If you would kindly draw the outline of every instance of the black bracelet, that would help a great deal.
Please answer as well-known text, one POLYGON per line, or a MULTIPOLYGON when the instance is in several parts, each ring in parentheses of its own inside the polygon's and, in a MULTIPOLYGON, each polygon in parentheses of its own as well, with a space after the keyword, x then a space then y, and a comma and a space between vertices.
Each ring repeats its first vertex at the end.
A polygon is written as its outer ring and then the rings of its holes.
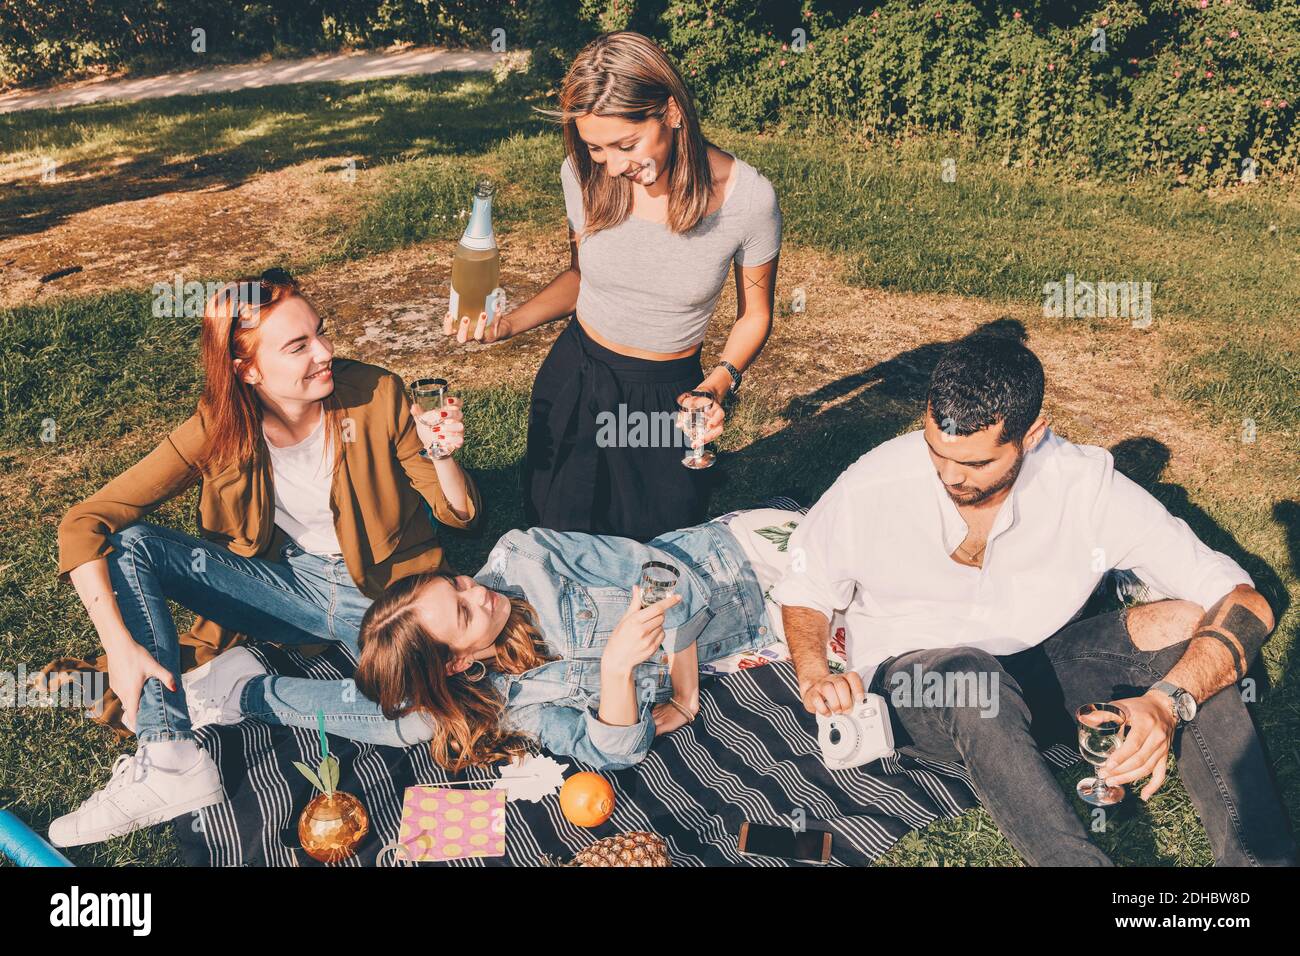
POLYGON ((726 370, 731 380, 731 385, 727 393, 734 397, 738 393, 742 380, 742 373, 733 365, 725 360, 720 360, 715 366, 715 368, 721 367, 726 370))

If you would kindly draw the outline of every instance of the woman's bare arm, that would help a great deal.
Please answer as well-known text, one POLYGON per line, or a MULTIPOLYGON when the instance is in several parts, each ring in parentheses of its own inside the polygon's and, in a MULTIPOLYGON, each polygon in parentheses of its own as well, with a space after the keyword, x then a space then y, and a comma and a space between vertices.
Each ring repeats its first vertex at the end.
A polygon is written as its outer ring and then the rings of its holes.
POLYGON ((571 266, 558 275, 539 292, 507 315, 499 315, 489 326, 486 315, 481 315, 476 327, 471 328, 468 316, 463 319, 459 328, 453 328, 454 318, 449 312, 444 321, 444 333, 450 335, 455 332, 458 342, 466 342, 471 337, 476 340, 491 343, 519 334, 575 312, 580 286, 578 240, 571 226, 568 231, 571 257, 571 266))

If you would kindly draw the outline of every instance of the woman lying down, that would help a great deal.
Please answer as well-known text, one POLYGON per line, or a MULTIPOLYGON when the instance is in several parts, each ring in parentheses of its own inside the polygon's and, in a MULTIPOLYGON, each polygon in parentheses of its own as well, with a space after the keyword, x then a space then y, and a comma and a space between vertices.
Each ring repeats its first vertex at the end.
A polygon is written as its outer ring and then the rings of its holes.
POLYGON ((788 534, 799 513, 761 509, 740 512, 640 544, 630 539, 542 529, 508 532, 498 542, 484 568, 473 577, 428 571, 395 581, 367 611, 360 630, 360 657, 354 680, 332 681, 269 675, 249 650, 236 647, 184 677, 184 686, 193 727, 252 718, 273 724, 315 728, 320 711, 328 733, 373 744, 406 746, 429 741, 435 761, 448 770, 492 763, 527 751, 530 740, 601 769, 627 768, 643 759, 657 736, 686 724, 699 712, 699 666, 779 643, 779 614, 769 613, 764 594, 781 572, 786 556, 773 539, 788 534), (637 582, 648 560, 671 565, 680 574, 673 594, 643 609, 637 582))

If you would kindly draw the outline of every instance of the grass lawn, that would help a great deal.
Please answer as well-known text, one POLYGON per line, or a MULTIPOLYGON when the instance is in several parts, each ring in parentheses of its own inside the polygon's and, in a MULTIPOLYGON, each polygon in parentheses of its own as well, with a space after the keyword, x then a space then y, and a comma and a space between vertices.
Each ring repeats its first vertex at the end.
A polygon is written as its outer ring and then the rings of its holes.
MULTIPOLYGON (((522 522, 516 478, 531 380, 558 323, 494 347, 447 343, 430 327, 445 305, 450 256, 473 181, 487 173, 501 183, 494 209, 507 291, 515 303, 541 288, 567 262, 558 167, 563 153, 556 129, 530 113, 528 101, 480 76, 444 75, 355 84, 300 86, 0 116, 0 526, 8 532, 0 569, 0 670, 35 669, 58 655, 90 655, 98 641, 71 587, 55 583, 57 525, 66 509, 138 459, 192 411, 198 392, 196 319, 152 318, 150 287, 178 272, 202 282, 276 264, 293 266, 329 322, 340 354, 383 364, 406 376, 432 368, 446 369, 466 401, 469 443, 463 455, 491 505, 485 530, 446 536, 453 562, 475 571, 500 533, 522 522), (47 284, 35 277, 74 260, 83 271, 47 284), (58 161, 56 182, 38 182, 44 157, 58 161)), ((1300 441, 1300 361, 1293 325, 1300 308, 1300 209, 1294 184, 1261 184, 1225 195, 1168 192, 1149 184, 1107 185, 1000 167, 971 144, 927 139, 872 145, 797 135, 753 136, 708 126, 707 134, 773 179, 785 219, 777 327, 723 439, 716 511, 790 491, 811 502, 863 451, 918 424, 927 374, 941 344, 989 322, 1021 326, 1048 369, 1048 414, 1065 437, 1107 448, 1212 546, 1236 557, 1283 615, 1257 669, 1257 716, 1295 821, 1300 819, 1300 693, 1291 652, 1300 615, 1300 493, 1295 492, 1300 441), (1137 330, 1124 318, 1044 318, 1042 285, 1066 279, 1152 282, 1153 324, 1137 330), (956 183, 940 178, 943 158, 957 159, 956 183)), ((13 807, 40 830, 100 785, 124 743, 70 710, 0 708, 0 807, 13 807)), ((1204 832, 1175 776, 1148 806, 1129 808, 1097 841, 1122 864, 1209 864, 1204 832)), ((908 836, 880 862, 897 865, 1016 865, 1020 859, 982 810, 908 836)), ((177 862, 168 827, 69 852, 76 863, 116 865, 177 862)), ((735 305, 727 289, 704 352, 716 356, 735 305)), ((194 495, 166 506, 156 518, 192 531, 194 495)))

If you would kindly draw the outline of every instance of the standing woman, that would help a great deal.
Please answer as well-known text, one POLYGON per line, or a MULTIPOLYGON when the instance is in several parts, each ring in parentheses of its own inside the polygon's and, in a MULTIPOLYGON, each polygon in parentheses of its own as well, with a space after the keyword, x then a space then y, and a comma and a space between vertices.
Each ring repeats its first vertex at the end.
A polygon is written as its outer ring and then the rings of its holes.
POLYGON ((622 31, 597 37, 580 52, 563 82, 559 112, 544 111, 562 120, 567 157, 561 170, 570 234, 571 266, 530 300, 488 325, 484 314, 473 330, 466 318, 455 331, 449 314, 443 331, 492 343, 576 312, 539 369, 533 388, 524 476, 526 524, 558 530, 618 535, 645 541, 667 531, 698 524, 705 518, 708 472, 682 466, 683 448, 670 437, 665 443, 659 423, 675 421, 679 399, 692 390, 707 391, 714 401, 703 444, 718 438, 724 427, 723 399, 739 388, 743 371, 758 357, 770 333, 782 221, 773 185, 749 164, 711 144, 702 136, 693 102, 678 71, 654 42, 636 32, 622 31), (717 364, 705 374, 699 357, 707 326, 734 261, 738 314, 717 364))
MULTIPOLYGON (((204 390, 196 413, 172 431, 149 455, 67 513, 59 528, 59 575, 73 582, 106 651, 109 682, 140 745, 133 757, 122 756, 105 788, 50 826, 50 841, 61 847, 96 842, 220 802, 225 797, 216 764, 196 744, 180 674, 180 642, 167 600, 171 599, 202 617, 194 633, 222 649, 244 634, 286 644, 344 643, 355 653, 364 612, 393 580, 446 566, 429 510, 445 525, 469 527, 481 508, 472 478, 451 457, 430 458, 429 446, 446 455, 463 444, 463 419, 454 398, 445 413, 424 412, 409 403, 399 378, 382 368, 336 357, 321 318, 288 275, 278 270, 218 290, 205 307, 201 337, 204 390), (202 538, 144 522, 140 519, 197 483, 201 484, 198 515, 202 538)), ((260 671, 252 654, 237 648, 230 658, 260 671)), ((339 715, 355 705, 339 700, 325 709, 339 715)))

